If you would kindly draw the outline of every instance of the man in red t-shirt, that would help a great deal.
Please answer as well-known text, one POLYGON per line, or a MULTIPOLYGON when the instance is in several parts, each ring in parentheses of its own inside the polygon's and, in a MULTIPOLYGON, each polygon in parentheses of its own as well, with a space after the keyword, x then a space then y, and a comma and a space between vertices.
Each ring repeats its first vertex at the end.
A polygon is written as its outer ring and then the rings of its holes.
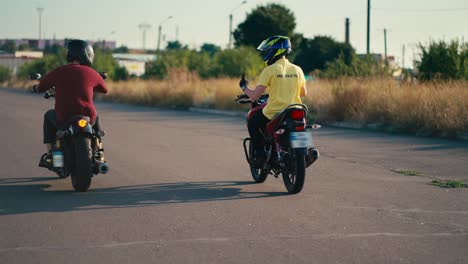
MULTIPOLYGON (((94 57, 94 52, 92 46, 85 41, 81 40, 71 40, 67 46, 67 52, 66 59, 69 64, 61 66, 50 72, 42 79, 37 87, 35 87, 35 92, 42 93, 55 86, 55 109, 47 111, 44 116, 44 143, 49 154, 52 149, 52 145, 56 140, 56 136, 57 128, 65 126, 67 121, 72 117, 76 115, 88 116, 95 131, 101 132, 102 129, 97 116, 93 101, 93 92, 107 93, 108 90, 101 75, 93 69, 91 67, 94 57)), ((48 155, 43 155, 39 165, 47 166, 48 155)))

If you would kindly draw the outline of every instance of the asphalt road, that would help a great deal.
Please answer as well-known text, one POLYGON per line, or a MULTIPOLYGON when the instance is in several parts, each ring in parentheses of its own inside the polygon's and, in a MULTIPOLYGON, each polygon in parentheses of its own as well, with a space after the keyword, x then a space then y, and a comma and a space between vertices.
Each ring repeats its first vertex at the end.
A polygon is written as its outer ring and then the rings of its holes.
POLYGON ((242 152, 241 139, 247 135, 243 118, 219 116, 106 103, 96 104, 107 133, 104 141, 107 158, 112 168, 110 174, 95 177, 88 193, 74 193, 69 179, 60 180, 50 172, 37 167, 37 162, 44 149, 41 143, 43 113, 54 104, 38 96, 0 89, 0 142, 3 149, 0 160, 0 263, 289 263, 468 263, 468 189, 446 189, 428 185, 432 178, 468 180, 468 145, 462 142, 339 129, 323 128, 315 133, 314 140, 322 155, 319 161, 308 169, 304 189, 299 195, 286 195, 281 179, 270 178, 263 184, 253 184, 242 152), (405 176, 393 170, 415 171, 423 176, 405 176))

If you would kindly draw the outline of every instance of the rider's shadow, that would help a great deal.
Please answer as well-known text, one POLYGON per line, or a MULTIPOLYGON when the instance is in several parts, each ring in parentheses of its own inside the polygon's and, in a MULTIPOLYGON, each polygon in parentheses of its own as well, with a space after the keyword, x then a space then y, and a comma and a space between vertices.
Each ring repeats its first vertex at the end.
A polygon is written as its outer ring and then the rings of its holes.
POLYGON ((0 179, 0 215, 10 215, 37 212, 61 212, 77 210, 91 210, 116 208, 155 206, 163 204, 189 203, 209 201, 235 200, 265 198, 285 195, 285 192, 263 192, 245 191, 243 187, 253 184, 252 182, 240 181, 206 182, 191 182, 171 183, 151 184, 109 188, 93 189, 86 193, 77 193, 70 191, 62 191, 46 190, 52 185, 38 182, 50 180, 55 178, 24 178, 20 179, 0 179))

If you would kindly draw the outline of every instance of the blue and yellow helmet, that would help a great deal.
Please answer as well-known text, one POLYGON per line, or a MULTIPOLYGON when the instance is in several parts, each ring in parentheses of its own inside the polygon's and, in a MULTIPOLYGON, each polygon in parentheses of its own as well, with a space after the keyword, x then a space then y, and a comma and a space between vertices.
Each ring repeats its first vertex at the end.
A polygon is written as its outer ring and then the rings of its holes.
POLYGON ((271 37, 270 37, 262 42, 257 48, 261 53, 264 61, 265 61, 266 65, 271 65, 284 55, 288 55, 291 51, 291 43, 289 37, 285 36, 276 35, 271 37))

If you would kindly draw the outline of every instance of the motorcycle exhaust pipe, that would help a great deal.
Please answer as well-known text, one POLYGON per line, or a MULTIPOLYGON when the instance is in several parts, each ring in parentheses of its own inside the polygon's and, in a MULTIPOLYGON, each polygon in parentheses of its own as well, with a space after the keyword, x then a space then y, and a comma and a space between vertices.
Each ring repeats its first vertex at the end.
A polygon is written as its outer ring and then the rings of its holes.
POLYGON ((313 148, 309 148, 307 152, 306 161, 306 168, 312 165, 318 159, 320 155, 318 151, 317 150, 313 148))
POLYGON ((99 174, 107 174, 110 170, 110 166, 106 163, 99 161, 96 162, 96 167, 99 174))

